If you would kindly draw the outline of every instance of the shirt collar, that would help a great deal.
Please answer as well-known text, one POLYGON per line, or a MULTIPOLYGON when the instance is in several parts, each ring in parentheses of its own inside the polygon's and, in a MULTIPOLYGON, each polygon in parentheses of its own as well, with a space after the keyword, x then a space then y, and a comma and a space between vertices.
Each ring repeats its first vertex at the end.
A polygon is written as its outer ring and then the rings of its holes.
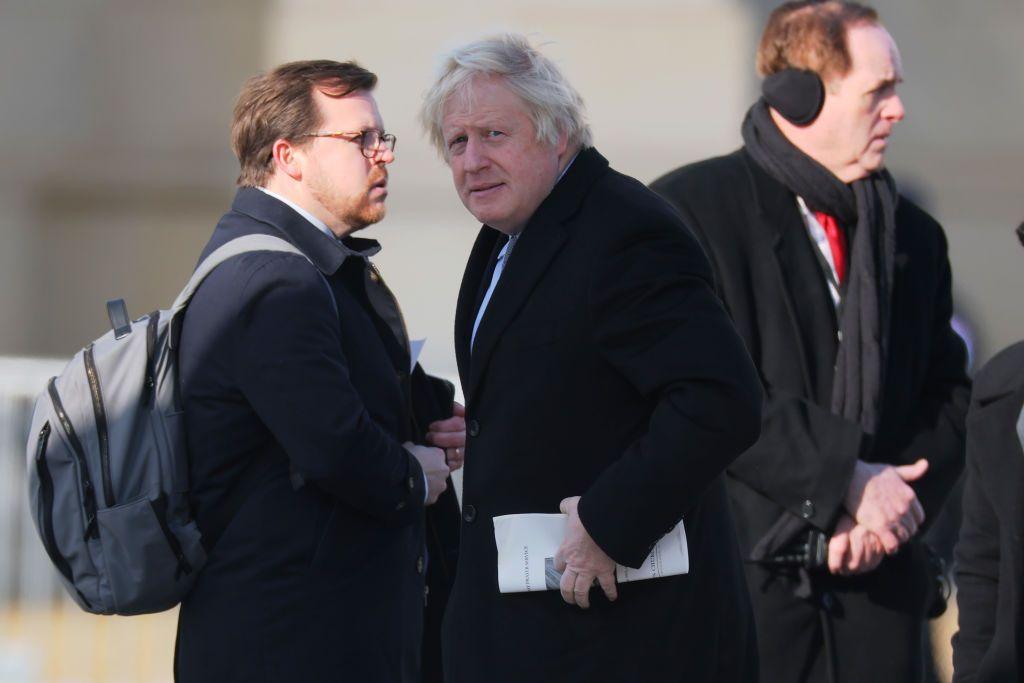
POLYGON ((306 254, 325 275, 333 275, 347 257, 357 257, 365 260, 380 252, 380 245, 375 240, 350 236, 339 239, 327 230, 323 230, 303 211, 293 203, 260 188, 250 186, 239 188, 232 205, 232 210, 272 226, 283 232, 286 238, 306 254))
POLYGON ((556 185, 561 181, 575 161, 579 154, 579 150, 572 158, 563 170, 556 181, 556 185))
POLYGON ((367 259, 379 253, 381 249, 380 244, 372 240, 347 236, 343 238, 337 237, 324 222, 291 200, 264 187, 258 187, 260 191, 284 203, 326 235, 337 242, 346 256, 355 256, 367 259))
POLYGON ((320 230, 333 239, 338 239, 337 237, 324 222, 294 202, 287 198, 264 187, 258 187, 257 189, 274 198, 286 204, 301 216, 320 230))

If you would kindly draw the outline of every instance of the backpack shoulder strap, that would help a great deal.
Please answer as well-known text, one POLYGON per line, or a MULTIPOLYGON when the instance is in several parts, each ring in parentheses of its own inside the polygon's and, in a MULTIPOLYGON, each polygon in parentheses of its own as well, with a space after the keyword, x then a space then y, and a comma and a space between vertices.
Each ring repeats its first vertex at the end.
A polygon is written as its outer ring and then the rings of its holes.
MULTIPOLYGON (((172 349, 177 344, 180 323, 184 311, 201 284, 214 269, 232 257, 250 252, 267 251, 290 253, 301 256, 312 264, 309 258, 302 251, 286 240, 271 235, 259 234, 252 234, 233 239, 219 247, 206 257, 197 267, 189 280, 172 305, 170 312, 170 333, 167 339, 172 349)), ((338 312, 336 300, 333 291, 323 274, 317 270, 330 296, 334 313, 338 312)))

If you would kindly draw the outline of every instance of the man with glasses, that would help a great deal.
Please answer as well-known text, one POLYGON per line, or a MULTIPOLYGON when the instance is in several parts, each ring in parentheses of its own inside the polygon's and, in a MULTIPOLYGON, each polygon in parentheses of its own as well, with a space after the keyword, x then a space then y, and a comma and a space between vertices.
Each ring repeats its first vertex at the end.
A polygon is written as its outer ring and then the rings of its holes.
POLYGON ((443 566, 447 548, 426 548, 425 524, 444 524, 444 514, 425 514, 425 506, 445 505, 451 524, 457 523, 456 507, 445 481, 462 456, 462 417, 453 413, 453 387, 412 365, 408 336, 396 301, 368 259, 381 249, 376 242, 352 234, 384 218, 389 164, 394 161, 395 136, 385 132, 372 92, 377 76, 350 62, 311 61, 286 64, 248 81, 237 102, 232 129, 233 147, 241 165, 238 193, 203 252, 203 258, 235 238, 265 234, 289 242, 300 252, 260 251, 240 254, 219 265, 200 286, 186 313, 180 344, 180 366, 194 511, 209 547, 209 562, 181 607, 175 669, 178 681, 317 681, 334 680, 419 682, 428 565, 443 566))

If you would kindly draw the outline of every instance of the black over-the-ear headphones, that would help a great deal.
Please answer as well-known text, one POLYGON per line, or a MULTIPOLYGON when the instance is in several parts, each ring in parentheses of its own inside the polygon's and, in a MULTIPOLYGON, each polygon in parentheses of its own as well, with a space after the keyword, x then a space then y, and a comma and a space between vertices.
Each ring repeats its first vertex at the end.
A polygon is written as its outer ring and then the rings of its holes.
POLYGON ((824 84, 818 74, 812 71, 787 68, 765 77, 762 83, 762 93, 768 104, 794 125, 807 126, 816 119, 822 108, 825 98, 824 84))

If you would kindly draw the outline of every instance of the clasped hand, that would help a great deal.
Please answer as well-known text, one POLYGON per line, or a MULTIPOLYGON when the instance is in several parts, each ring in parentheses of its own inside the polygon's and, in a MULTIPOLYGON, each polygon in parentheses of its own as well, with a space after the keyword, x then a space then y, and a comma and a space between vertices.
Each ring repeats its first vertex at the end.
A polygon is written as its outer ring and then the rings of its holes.
POLYGON ((589 592, 596 580, 609 600, 613 601, 617 599, 617 588, 615 576, 616 564, 594 541, 584 527, 578 515, 577 508, 580 497, 575 496, 561 500, 560 511, 568 516, 565 536, 554 558, 555 569, 562 573, 560 584, 560 591, 565 602, 587 609, 590 605, 589 592))
POLYGON ((923 477, 928 468, 928 460, 921 459, 911 465, 895 466, 858 461, 844 503, 849 514, 841 517, 829 545, 829 569, 834 573, 859 573, 873 569, 878 565, 885 554, 893 554, 916 534, 925 517, 925 513, 910 483, 923 477))
POLYGON ((464 464, 466 435, 465 408, 456 401, 453 405, 453 416, 447 419, 433 422, 429 425, 426 439, 431 445, 445 449, 446 459, 451 471, 459 469, 464 464))

